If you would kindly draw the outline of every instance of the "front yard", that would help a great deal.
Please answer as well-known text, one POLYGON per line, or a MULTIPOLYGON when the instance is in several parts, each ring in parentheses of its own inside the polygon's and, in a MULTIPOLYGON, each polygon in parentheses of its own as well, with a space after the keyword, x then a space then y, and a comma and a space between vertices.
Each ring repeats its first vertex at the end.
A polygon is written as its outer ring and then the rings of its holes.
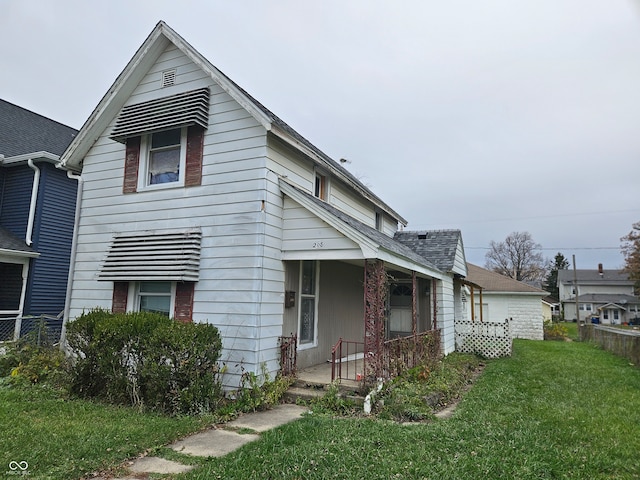
POLYGON ((463 399, 451 419, 404 425, 385 420, 362 418, 336 418, 330 415, 311 414, 297 422, 263 433, 261 439, 219 459, 186 459, 161 447, 172 440, 212 423, 213 417, 168 417, 137 413, 134 409, 109 407, 84 401, 64 400, 47 390, 19 390, 0 386, 1 459, 0 474, 5 475, 10 462, 28 462, 29 478, 78 478, 89 473, 114 466, 146 450, 199 466, 190 473, 171 477, 176 479, 327 478, 417 478, 522 479, 535 478, 628 479, 640 477, 640 369, 589 344, 574 342, 543 342, 516 340, 512 358, 488 361, 481 377, 463 399))

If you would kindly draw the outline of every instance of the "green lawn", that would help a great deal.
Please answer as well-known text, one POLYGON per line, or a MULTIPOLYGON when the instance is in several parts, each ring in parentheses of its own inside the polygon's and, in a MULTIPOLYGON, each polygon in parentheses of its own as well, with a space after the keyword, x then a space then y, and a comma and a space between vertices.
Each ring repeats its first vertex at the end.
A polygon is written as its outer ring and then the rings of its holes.
POLYGON ((27 462, 29 475, 23 478, 52 479, 74 479, 94 471, 113 467, 148 449, 161 446, 180 436, 201 428, 208 419, 199 417, 172 418, 149 414, 141 414, 130 408, 120 408, 96 404, 88 401, 62 399, 53 392, 40 388, 26 389, 10 389, 5 386, 0 388, 0 423, 2 430, 0 437, 0 478, 22 478, 22 476, 8 476, 10 462, 27 462))
POLYGON ((512 358, 489 362, 482 376, 460 404, 453 418, 421 425, 407 426, 363 419, 337 419, 313 416, 264 434, 260 442, 248 445, 227 457, 204 462, 202 467, 179 478, 194 479, 222 478, 227 479, 276 478, 294 479, 359 478, 375 479, 404 478, 524 479, 563 478, 583 479, 640 478, 640 371, 626 362, 590 345, 573 342, 548 342, 516 341, 512 358))
MULTIPOLYGON (((178 479, 254 479, 262 478, 303 479, 352 478, 383 479, 395 478, 528 479, 559 478, 586 479, 640 479, 640 369, 591 345, 577 342, 539 342, 519 340, 515 342, 512 358, 489 361, 483 374, 465 397, 452 418, 418 425, 403 426, 386 421, 313 415, 263 434, 260 441, 249 444, 224 458, 188 460, 199 465, 191 473, 171 477, 178 479)), ((0 387, 0 423, 4 430, 0 438, 0 478, 10 461, 28 461, 30 478, 78 478, 84 473, 112 466, 146 449, 157 447, 205 424, 207 419, 190 418, 173 419, 151 415, 141 415, 130 409, 106 407, 86 402, 66 401, 42 392, 32 394, 0 387)), ((180 455, 160 449, 156 452, 179 460, 180 455)))

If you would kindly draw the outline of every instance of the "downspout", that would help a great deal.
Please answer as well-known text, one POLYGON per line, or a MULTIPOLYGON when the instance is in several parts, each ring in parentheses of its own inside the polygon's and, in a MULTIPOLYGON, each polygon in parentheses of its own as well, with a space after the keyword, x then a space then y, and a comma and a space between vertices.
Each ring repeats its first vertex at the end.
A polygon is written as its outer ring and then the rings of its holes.
POLYGON ((34 171, 34 176, 33 180, 31 197, 29 211, 28 221, 25 239, 26 245, 31 246, 33 242, 32 241, 33 228, 35 217, 35 213, 39 186, 40 176, 40 169, 34 164, 32 159, 30 157, 27 161, 28 166, 34 171))
POLYGON ((69 264, 68 278, 66 292, 62 326, 61 331, 60 348, 64 350, 66 342, 66 328, 70 313, 70 305, 76 255, 77 251, 77 245, 78 231, 80 216, 80 212, 82 204, 83 192, 83 179, 81 175, 77 175, 67 170, 67 177, 78 181, 73 232, 69 264))
POLYGON ((14 330, 14 341, 18 341, 20 337, 21 329, 21 324, 24 311, 24 307, 26 294, 27 285, 30 263, 28 260, 27 263, 23 264, 22 275, 22 284, 21 293, 19 301, 19 309, 18 314, 16 318, 14 330))

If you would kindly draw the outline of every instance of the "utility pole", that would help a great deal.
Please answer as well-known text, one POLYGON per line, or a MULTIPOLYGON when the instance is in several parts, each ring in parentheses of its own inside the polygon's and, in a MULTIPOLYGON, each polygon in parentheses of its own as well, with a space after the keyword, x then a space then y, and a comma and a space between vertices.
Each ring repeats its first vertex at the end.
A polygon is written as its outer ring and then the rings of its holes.
POLYGON ((576 269, 576 265, 575 254, 572 255, 573 269, 573 278, 574 282, 573 283, 574 287, 575 303, 576 321, 579 326, 580 322, 579 313, 578 292, 577 273, 576 269))

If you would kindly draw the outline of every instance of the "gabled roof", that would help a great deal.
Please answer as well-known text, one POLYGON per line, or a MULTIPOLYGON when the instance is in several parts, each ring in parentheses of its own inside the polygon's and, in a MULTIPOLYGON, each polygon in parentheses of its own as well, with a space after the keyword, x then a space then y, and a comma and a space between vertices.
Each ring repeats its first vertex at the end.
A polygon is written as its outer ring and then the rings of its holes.
POLYGON ((62 163, 64 167, 77 171, 81 170, 81 163, 96 139, 118 114, 140 81, 162 53, 171 43, 206 73, 228 94, 245 109, 269 132, 295 148, 329 171, 339 179, 352 187, 361 195, 406 226, 407 221, 366 187, 363 183, 337 162, 324 153, 240 87, 212 64, 164 22, 160 21, 156 26, 99 103, 85 123, 76 138, 62 156, 62 163))
POLYGON ((344 235, 360 245, 364 258, 379 258, 387 261, 399 262, 395 265, 404 266, 410 269, 418 271, 437 278, 444 278, 443 272, 435 265, 405 245, 350 216, 320 199, 300 189, 281 178, 279 182, 281 189, 284 193, 319 217, 344 235), (405 266, 400 264, 399 260, 404 260, 405 266), (383 255, 383 250, 388 255, 383 255))
POLYGON ((7 158, 37 152, 48 152, 57 156, 61 155, 77 134, 77 130, 13 104, 4 100, 0 99, 0 154, 7 158))
MULTIPOLYGON (((583 284, 609 284, 628 285, 630 286, 634 284, 634 280, 629 280, 629 276, 621 270, 612 270, 604 269, 602 275, 601 275, 597 269, 590 270, 586 269, 576 269, 576 274, 578 285, 583 284)), ((568 285, 572 285, 574 282, 574 270, 562 269, 564 270, 558 270, 558 283, 562 283, 568 285)))
POLYGON ((5 228, 0 226, 0 254, 6 254, 21 257, 36 257, 40 255, 30 247, 22 240, 5 228))
POLYGON ((531 286, 525 283, 513 279, 467 262, 468 274, 466 279, 480 286, 485 293, 495 292, 529 294, 535 294, 543 296, 548 295, 545 291, 531 286))
MULTIPOLYGON (((464 250, 462 244, 462 235, 460 230, 434 230, 432 231, 399 231, 395 233, 394 238, 397 241, 407 246, 427 260, 435 265, 441 270, 447 272, 453 272, 455 268, 456 255, 460 250, 464 260, 464 250)), ((455 272, 464 276, 467 274, 463 271, 459 272, 455 272)))
MULTIPOLYGON (((617 294, 583 294, 578 296, 578 301, 582 303, 607 304, 627 305, 628 304, 640 304, 640 298, 632 295, 622 294, 617 294)), ((567 300, 564 302, 571 303, 576 301, 573 298, 567 300)))

